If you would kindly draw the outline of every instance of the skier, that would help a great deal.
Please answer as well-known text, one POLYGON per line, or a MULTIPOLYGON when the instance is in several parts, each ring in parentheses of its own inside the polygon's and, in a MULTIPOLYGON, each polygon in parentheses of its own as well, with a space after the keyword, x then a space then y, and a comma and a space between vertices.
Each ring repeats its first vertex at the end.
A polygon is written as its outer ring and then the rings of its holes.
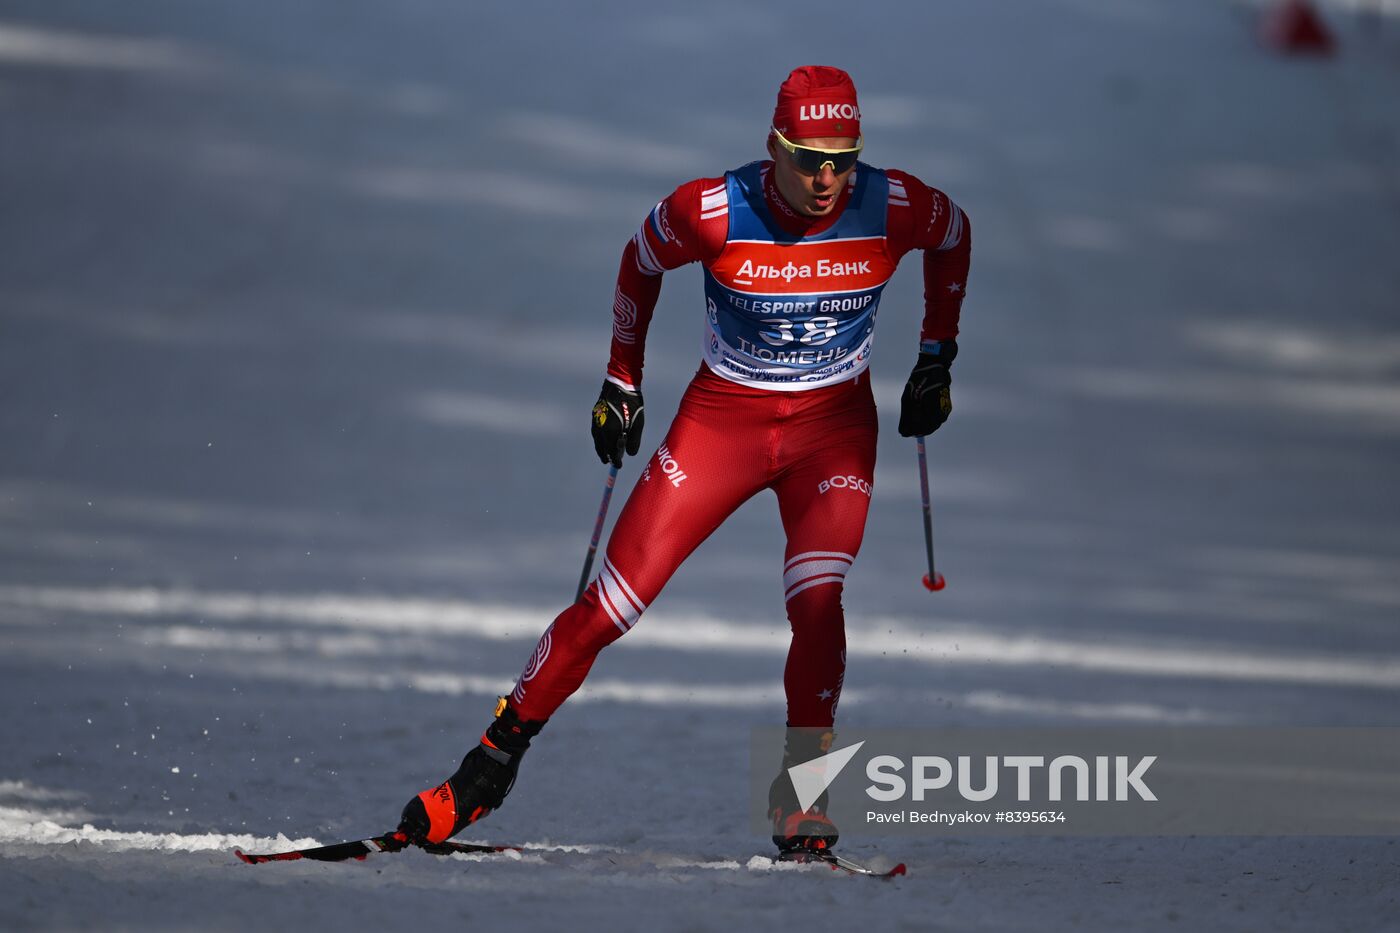
POLYGON ((838 837, 823 799, 803 812, 784 770, 827 751, 843 681, 846 654, 841 588, 861 544, 873 483, 878 423, 867 369, 880 294, 906 251, 923 250, 925 308, 916 363, 904 389, 898 430, 906 438, 936 431, 951 413, 950 372, 970 257, 971 231, 966 215, 947 195, 903 171, 877 169, 858 161, 863 145, 856 91, 848 74, 830 66, 803 66, 782 83, 766 145, 771 160, 753 162, 719 177, 691 180, 657 204, 623 252, 615 294, 610 362, 591 420, 595 449, 605 464, 639 452, 645 413, 641 387, 645 339, 664 273, 696 260, 703 265, 707 327, 702 361, 659 448, 647 463, 614 528, 596 580, 544 632, 508 698, 499 698, 494 719, 452 777, 408 801, 398 830, 414 842, 442 842, 500 806, 513 785, 522 756, 555 710, 581 685, 600 650, 630 630, 684 559, 740 505, 762 489, 774 489, 787 538, 783 582, 792 638, 784 675, 789 730, 784 760, 769 797, 774 840, 782 851, 830 849, 838 837))

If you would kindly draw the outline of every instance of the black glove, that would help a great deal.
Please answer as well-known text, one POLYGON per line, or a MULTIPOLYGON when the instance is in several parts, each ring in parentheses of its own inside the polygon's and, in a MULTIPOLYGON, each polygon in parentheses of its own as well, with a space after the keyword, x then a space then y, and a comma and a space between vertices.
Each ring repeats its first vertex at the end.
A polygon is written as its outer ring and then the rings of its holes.
POLYGON ((940 342, 938 353, 921 352, 903 391, 898 431, 903 437, 925 436, 933 433, 946 421, 952 410, 950 390, 950 366, 957 354, 957 346, 954 340, 940 342))
POLYGON ((624 447, 628 455, 636 455, 639 451, 644 420, 643 398, 640 392, 629 392, 610 381, 605 381, 597 401, 592 410, 592 434, 596 451, 603 463, 621 467, 624 447))

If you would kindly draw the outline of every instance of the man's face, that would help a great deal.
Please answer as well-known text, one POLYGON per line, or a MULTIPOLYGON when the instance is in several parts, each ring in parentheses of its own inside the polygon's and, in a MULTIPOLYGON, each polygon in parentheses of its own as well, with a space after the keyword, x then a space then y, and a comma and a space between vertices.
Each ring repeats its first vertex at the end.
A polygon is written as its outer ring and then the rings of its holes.
MULTIPOLYGON (((774 162, 774 179, 780 194, 799 214, 813 218, 820 218, 830 213, 855 167, 839 174, 826 164, 815 174, 803 172, 795 164, 789 153, 770 135, 767 145, 768 151, 774 162)), ((850 149, 858 143, 853 137, 821 137, 789 140, 795 145, 812 148, 832 150, 850 149)))

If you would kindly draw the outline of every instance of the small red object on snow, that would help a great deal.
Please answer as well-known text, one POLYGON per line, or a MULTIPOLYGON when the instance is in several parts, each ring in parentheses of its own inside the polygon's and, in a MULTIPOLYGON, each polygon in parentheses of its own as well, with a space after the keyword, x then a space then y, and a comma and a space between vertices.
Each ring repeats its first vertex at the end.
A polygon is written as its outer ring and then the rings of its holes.
POLYGON ((939 591, 946 587, 946 582, 944 576, 940 573, 936 573, 932 581, 927 574, 923 576, 922 581, 924 586, 931 591, 939 591))
POLYGON ((1267 9, 1261 24, 1261 38, 1264 44, 1287 54, 1331 55, 1335 49, 1335 40, 1320 15, 1308 0, 1283 0, 1267 9))

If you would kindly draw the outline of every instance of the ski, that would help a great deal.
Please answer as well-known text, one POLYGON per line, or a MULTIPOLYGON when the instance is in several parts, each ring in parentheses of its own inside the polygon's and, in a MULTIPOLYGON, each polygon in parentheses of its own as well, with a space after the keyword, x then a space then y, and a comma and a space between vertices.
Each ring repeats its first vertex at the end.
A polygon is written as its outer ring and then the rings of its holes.
POLYGON ((830 851, 815 852, 809 851, 796 851, 781 854, 776 861, 803 864, 826 864, 833 870, 852 875, 888 879, 905 875, 907 871, 905 864, 901 862, 890 869, 883 871, 867 867, 830 851))
MULTIPOLYGON (((369 855, 382 852, 398 852, 411 845, 402 833, 392 833, 359 840, 348 841, 329 845, 275 853, 248 853, 236 848, 233 853, 246 864, 259 864, 275 861, 290 861, 304 859, 326 862, 337 862, 349 860, 363 860, 369 855)), ((446 855, 461 853, 499 853, 509 851, 518 851, 518 847, 497 845, 450 842, 440 843, 426 843, 416 846, 431 854, 446 855)))
MULTIPOLYGON (((525 851, 519 846, 452 842, 411 844, 401 832, 321 846, 273 853, 250 853, 235 848, 234 853, 243 863, 256 864, 278 861, 292 861, 304 859, 323 862, 362 861, 371 854, 401 851, 412 846, 433 855, 472 854, 494 854, 525 851)), ((801 864, 825 864, 833 870, 852 875, 887 879, 905 875, 908 871, 902 862, 887 870, 873 869, 832 852, 795 851, 779 855, 774 861, 801 864)))

